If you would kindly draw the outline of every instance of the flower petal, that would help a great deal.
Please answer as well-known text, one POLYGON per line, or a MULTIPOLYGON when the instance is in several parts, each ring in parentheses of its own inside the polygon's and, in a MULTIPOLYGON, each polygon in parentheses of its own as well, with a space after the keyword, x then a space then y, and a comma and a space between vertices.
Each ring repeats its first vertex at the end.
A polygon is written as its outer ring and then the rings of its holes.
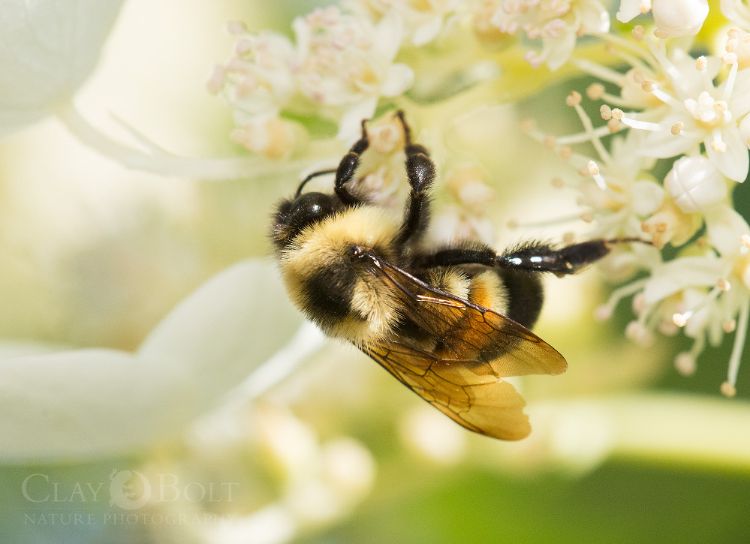
POLYGON ((712 287, 722 275, 723 262, 719 259, 714 257, 686 257, 676 259, 655 267, 652 272, 652 276, 648 281, 643 291, 645 303, 649 306, 688 287, 712 287))
POLYGON ((655 213, 662 204, 664 197, 664 189, 658 184, 649 180, 640 180, 632 184, 632 199, 633 211, 640 216, 644 217, 655 213))
MULTIPOLYGON (((699 143, 697 139, 683 135, 674 135, 668 128, 657 132, 649 132, 644 141, 640 152, 647 157, 662 158, 667 158, 682 154, 686 152, 699 143)), ((665 127, 670 127, 684 120, 678 117, 673 117, 662 120, 659 124, 665 127)))
POLYGON ((138 351, 139 356, 151 360, 177 360, 198 390, 197 395, 209 403, 274 354, 290 338, 300 325, 302 317, 289 301, 275 265, 266 260, 249 260, 233 266, 211 279, 181 303, 151 332, 138 351))
POLYGON ((387 97, 398 96, 410 88, 414 80, 414 73, 411 68, 404 64, 395 64, 389 68, 382 86, 381 91, 382 95, 387 97))
POLYGON ((738 71, 732 92, 730 107, 732 114, 735 118, 741 118, 750 112, 750 68, 746 68, 738 71))
POLYGON ((720 152, 715 150, 710 139, 705 143, 706 151, 709 158, 723 175, 737 182, 742 182, 746 179, 750 165, 750 159, 748 156, 748 148, 743 140, 739 129, 735 126, 730 126, 721 130, 721 136, 723 141, 726 146, 726 150, 720 152))
POLYGON ((443 19, 441 15, 435 15, 420 25, 414 30, 411 41, 414 46, 422 46, 432 41, 440 32, 443 26, 443 19))
POLYGON ((50 114, 64 101, 68 100, 88 76, 95 66, 102 46, 120 9, 123 0, 38 0, 31 2, 24 0, 4 0, 0 17, 0 99, 0 136, 50 114))
POLYGON ((568 61, 575 47, 576 41, 576 35, 575 31, 571 29, 567 29, 558 38, 546 38, 542 40, 543 44, 543 50, 542 54, 548 67, 552 70, 556 70, 568 61))
POLYGON ((393 12, 388 12, 377 24, 373 38, 373 56, 381 62, 387 63, 391 62, 398 52, 402 44, 404 33, 404 25, 400 16, 393 12))
MULTIPOLYGON (((645 3, 641 0, 621 0, 619 9, 616 14, 616 18, 623 23, 627 23, 642 13, 641 6, 645 3)), ((648 2, 649 6, 650 8, 650 2, 648 2)))
POLYGON ((371 118, 375 111, 377 103, 377 97, 370 97, 352 105, 343 115, 339 123, 339 131, 336 137, 345 142, 350 143, 354 142, 359 136, 361 123, 362 120, 371 118))
POLYGON ((735 255, 740 247, 741 236, 750 234, 750 227, 742 216, 728 205, 715 208, 707 212, 705 216, 707 235, 712 247, 716 248, 721 255, 735 255))
POLYGON ((608 11, 599 1, 593 0, 589 0, 580 3, 578 9, 578 13, 581 25, 580 30, 584 33, 604 33, 609 31, 610 25, 610 20, 608 11))
POLYGON ((132 452, 174 435, 213 404, 227 391, 279 349, 293 333, 301 319, 288 302, 275 268, 265 261, 249 261, 234 266, 215 277, 186 299, 158 325, 136 354, 104 349, 75 350, 39 355, 11 356, 0 361, 0 437, 0 459, 17 462, 77 460, 132 452))

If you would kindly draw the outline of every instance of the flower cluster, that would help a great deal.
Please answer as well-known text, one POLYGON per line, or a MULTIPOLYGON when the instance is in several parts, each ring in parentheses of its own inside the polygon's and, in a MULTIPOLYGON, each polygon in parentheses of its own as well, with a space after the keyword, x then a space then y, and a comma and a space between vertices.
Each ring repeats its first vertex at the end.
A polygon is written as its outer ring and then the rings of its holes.
POLYGON ((734 395, 750 312, 750 225, 732 206, 732 189, 748 177, 750 136, 750 69, 739 61, 741 30, 731 30, 722 50, 713 55, 693 57, 686 50, 663 39, 658 32, 650 36, 637 26, 632 40, 611 37, 612 49, 626 67, 620 71, 590 61, 576 61, 580 68, 604 82, 591 84, 586 90, 588 98, 602 102, 599 112, 606 123, 597 128, 583 109, 581 93, 573 91, 566 101, 579 115, 585 132, 554 138, 529 125, 528 132, 567 159, 583 176, 574 187, 579 194, 580 218, 592 224, 590 235, 611 239, 642 239, 652 243, 620 247, 603 265, 614 278, 641 272, 637 279, 614 291, 610 300, 597 311, 605 319, 624 298, 632 296, 636 319, 629 324, 625 335, 642 344, 652 343, 654 330, 670 336, 682 330, 693 342, 691 349, 676 356, 677 371, 687 375, 695 371, 696 361, 707 345, 719 346, 725 335, 734 334, 734 343, 722 392, 728 396, 734 395), (589 143, 597 155, 591 157, 573 150, 572 144, 589 143), (677 249, 675 257, 667 259, 660 251, 667 246, 677 249), (658 173, 671 166, 665 176, 658 173))
MULTIPOLYGON (((213 75, 210 88, 223 91, 233 108, 237 127, 233 137, 251 150, 272 157, 288 157, 305 138, 306 129, 298 120, 310 115, 338 123, 338 139, 348 142, 356 138, 359 120, 372 117, 379 107, 418 105, 408 91, 441 67, 424 62, 425 55, 440 51, 441 43, 463 44, 477 60, 458 69, 446 60, 447 79, 467 80, 471 66, 495 64, 487 73, 513 80, 496 52, 510 47, 533 66, 545 64, 550 71, 567 64, 599 80, 584 91, 589 100, 600 102, 601 127, 584 111, 582 94, 573 90, 566 101, 579 115, 584 132, 554 138, 527 124, 528 133, 569 161, 582 177, 574 186, 578 193, 579 217, 591 226, 585 236, 612 239, 641 239, 649 244, 622 244, 601 264, 611 278, 623 280, 639 272, 638 279, 616 290, 598 314, 608 316, 619 301, 632 295, 637 318, 627 327, 627 336, 644 344, 652 341, 655 330, 672 335, 681 330, 694 341, 691 349, 676 358, 677 369, 688 375, 707 344, 718 345, 726 334, 735 334, 724 393, 733 394, 744 341, 750 303, 750 227, 732 205, 733 186, 746 180, 750 166, 750 10, 740 0, 722 0, 720 9, 733 25, 716 33, 710 54, 695 56, 691 42, 702 28, 710 10, 706 0, 621 0, 616 18, 623 24, 639 18, 629 37, 610 30, 608 11, 599 0, 430 0, 348 0, 340 5, 319 9, 294 21, 294 42, 278 34, 250 33, 240 25, 231 26, 238 39, 233 58, 213 75), (576 54, 580 37, 593 36, 607 55, 576 54), (596 155, 578 151, 585 142, 596 155)), ((478 238, 492 244, 495 231, 484 211, 493 191, 485 183, 481 166, 469 163, 451 168, 442 185, 453 202, 434 220, 435 239, 478 238)), ((357 188, 384 205, 397 205, 402 195, 403 134, 387 114, 369 128, 375 151, 358 171, 357 188)), ((555 186, 571 185, 556 177, 555 186)))
POLYGON ((559 68, 567 61, 575 48, 577 37, 589 34, 605 33, 609 30, 610 22, 606 8, 597 0, 500 0, 491 20, 501 32, 512 34, 523 31, 529 40, 540 40, 542 45, 541 51, 530 50, 526 58, 534 65, 545 63, 552 69, 559 68))
POLYGON ((216 67, 209 83, 209 89, 215 92, 223 91, 233 109, 237 126, 234 139, 252 151, 275 158, 288 156, 300 142, 301 128, 287 118, 311 113, 339 123, 339 137, 348 142, 356 137, 360 121, 373 115, 380 98, 398 96, 412 86, 413 72, 407 65, 393 61, 405 36, 401 18, 385 14, 375 22, 332 7, 318 9, 294 22, 295 43, 276 33, 251 34, 242 24, 230 24, 230 30, 237 38, 233 57, 225 65, 216 67))
MULTIPOLYGON (((216 66, 208 82, 208 89, 214 93, 222 93, 232 108, 236 127, 232 139, 254 153, 271 158, 286 158, 303 148, 308 137, 304 120, 314 118, 338 125, 337 138, 348 143, 357 138, 360 119, 372 117, 381 102, 396 102, 412 89, 420 64, 418 49, 430 47, 448 35, 458 36, 455 42, 485 45, 488 52, 517 36, 521 44, 520 30, 527 39, 541 42, 542 50, 529 49, 525 56, 534 66, 545 62, 552 69, 560 67, 570 58, 578 36, 608 32, 609 19, 606 9, 598 0, 531 1, 527 0, 474 0, 467 2, 452 0, 347 0, 341 4, 317 9, 293 22, 294 40, 274 31, 250 32, 243 23, 230 23, 229 30, 236 38, 233 54, 226 63, 216 66)), ((456 67, 447 61, 443 67, 432 63, 423 68, 434 79, 472 80, 471 71, 486 71, 486 62, 456 67), (436 71, 446 71, 445 78, 436 76, 436 71)))
MULTIPOLYGON (((612 253, 597 265, 616 286, 595 314, 604 320, 628 300, 634 316, 623 333, 637 344, 650 345, 658 335, 683 335, 686 348, 673 359, 678 373, 692 375, 710 346, 731 346, 723 394, 735 396, 750 320, 750 224, 737 187, 748 178, 750 138, 750 7, 747 0, 482 0, 342 0, 298 17, 286 33, 229 25, 235 46, 227 62, 215 68, 207 87, 227 100, 235 125, 230 137, 245 149, 235 157, 188 158, 155 143, 123 120, 117 138, 87 119, 86 96, 106 96, 123 70, 93 70, 123 1, 99 2, 96 10, 63 10, 55 0, 9 0, 1 18, 0 136, 54 116, 81 142, 124 167, 179 179, 292 181, 294 176, 338 161, 366 118, 370 144, 348 188, 379 206, 404 207, 404 128, 391 112, 405 110, 416 139, 430 151, 439 171, 428 245, 470 238, 493 246, 498 236, 490 201, 511 202, 514 181, 532 182, 548 164, 534 140, 569 163, 572 174, 555 169, 552 187, 573 192, 581 233, 562 233, 562 243, 597 238, 611 241, 612 253), (569 92, 564 110, 578 117, 583 130, 558 137, 528 121, 523 126, 530 139, 508 136, 523 101, 543 88, 564 87, 581 74, 596 82, 569 92)), ((109 250, 111 235, 78 237, 78 228, 53 255, 33 242, 75 217, 26 182, 40 175, 74 179, 85 169, 94 184, 113 173, 98 167, 98 157, 76 152, 53 125, 4 144, 6 205, 5 232, 24 232, 22 257, 16 236, 3 237, 12 261, 0 287, 14 294, 6 312, 4 335, 40 331, 44 340, 0 342, 1 463, 34 472, 42 463, 74 483, 87 466, 97 472, 111 462, 138 463, 151 482, 184 471, 243 486, 239 502, 150 495, 143 514, 160 513, 163 519, 165 539, 216 542, 290 542, 347 517, 372 491, 379 465, 393 476, 406 465, 375 458, 396 445, 393 425, 366 424, 350 432, 361 416, 391 418, 390 404, 367 392, 378 383, 363 374, 368 365, 340 365, 353 354, 327 344, 322 333, 291 306, 274 265, 258 258, 228 268, 182 301, 141 341, 143 314, 133 312, 138 334, 118 333, 118 349, 79 348, 80 334, 92 320, 77 301, 100 301, 58 280, 79 271, 92 247, 119 271, 130 254, 109 250), (42 305, 15 305, 16 277, 25 280, 20 292, 51 291, 47 298, 70 309, 70 320, 42 305), (62 163, 26 169, 41 146, 62 163), (329 370, 303 371, 305 361, 332 361, 329 370), (32 229, 25 210, 42 212, 46 223, 32 229), (49 202, 62 214, 50 223, 49 202)), ((424 463, 487 462, 506 472, 557 464, 575 471, 591 468, 609 454, 668 456, 745 467, 748 438, 716 420, 747 418, 747 403, 651 393, 580 396, 653 380, 658 356, 634 360, 635 346, 626 346, 605 366, 595 352, 571 365, 574 380, 556 380, 531 407, 535 437, 515 446, 475 438, 423 402, 400 421, 401 445, 424 463), (695 441, 695 428, 711 431, 709 440, 695 441), (569 392, 573 381, 577 397, 546 393, 569 392), (654 441, 654 428, 670 430, 654 441)), ((179 211, 172 232, 199 229, 200 247, 178 243, 192 278, 260 247, 264 229, 257 228, 249 245, 218 247, 203 213, 227 207, 195 206, 197 185, 179 189, 179 211)), ((107 216, 106 231, 134 240, 129 219, 141 198, 128 199, 128 213, 107 216)), ((242 216, 264 217, 272 183, 263 197, 242 199, 242 216)), ((158 294, 162 276, 142 285, 162 312, 176 290, 158 294)), ((80 184, 74 211, 102 192, 80 184)), ((92 512, 123 514, 120 504, 91 502, 92 512)), ((58 509, 70 522, 80 501, 69 500, 58 509)), ((30 519, 19 518, 17 535, 28 536, 30 519)), ((522 383, 526 398, 535 399, 534 379, 522 383)), ((68 527, 92 535, 107 526, 68 527)), ((558 304, 566 321, 578 306, 558 304)), ((104 343, 102 334, 85 334, 85 343, 104 343)), ((588 304, 573 288, 565 300, 588 304)), ((127 496, 133 482, 118 481, 127 496)), ((560 222, 545 217, 537 226, 560 222)))

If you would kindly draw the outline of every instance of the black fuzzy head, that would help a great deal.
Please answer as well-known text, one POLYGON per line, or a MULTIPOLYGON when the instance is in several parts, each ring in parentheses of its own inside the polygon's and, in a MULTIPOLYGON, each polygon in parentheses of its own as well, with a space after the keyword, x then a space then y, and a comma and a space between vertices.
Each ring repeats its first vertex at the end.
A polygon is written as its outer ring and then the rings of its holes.
POLYGON ((316 192, 310 192, 282 201, 277 208, 272 229, 272 239, 277 248, 281 249, 288 245, 302 230, 332 215, 342 208, 342 203, 336 195, 316 192))

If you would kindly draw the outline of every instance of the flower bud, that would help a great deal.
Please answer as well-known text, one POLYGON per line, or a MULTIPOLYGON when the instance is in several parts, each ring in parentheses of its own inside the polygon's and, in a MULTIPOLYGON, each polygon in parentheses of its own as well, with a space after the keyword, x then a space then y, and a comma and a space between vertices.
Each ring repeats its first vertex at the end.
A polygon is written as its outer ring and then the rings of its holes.
POLYGON ((670 37, 694 35, 700 30, 709 12, 708 0, 654 0, 652 11, 658 37, 670 37))
POLYGON ((737 28, 730 28, 723 39, 723 43, 718 49, 735 55, 738 61, 739 69, 744 69, 750 67, 750 33, 737 28))
POLYGON ((696 370, 696 362, 695 358, 691 353, 687 352, 682 352, 677 355, 674 361, 674 365, 677 370, 681 375, 685 376, 689 376, 694 374, 696 370))
POLYGON ((709 159, 703 156, 694 156, 692 157, 683 157, 676 161, 665 179, 665 187, 672 197, 676 205, 685 213, 701 212, 723 201, 727 196, 727 187, 725 179, 709 159))
POLYGON ((259 116, 231 132, 231 139, 251 151, 272 159, 281 159, 288 158, 305 140, 306 134, 301 126, 274 116, 267 117, 259 116))

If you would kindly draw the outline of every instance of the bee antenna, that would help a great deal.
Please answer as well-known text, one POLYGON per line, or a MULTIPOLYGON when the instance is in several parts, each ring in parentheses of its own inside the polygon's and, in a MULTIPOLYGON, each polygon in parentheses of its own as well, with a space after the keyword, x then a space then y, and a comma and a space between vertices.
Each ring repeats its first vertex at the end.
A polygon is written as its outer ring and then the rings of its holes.
POLYGON ((337 171, 337 169, 325 169, 327 170, 322 170, 314 172, 305 177, 300 183, 295 194, 295 198, 299 197, 304 187, 311 179, 324 175, 335 174, 337 171))

